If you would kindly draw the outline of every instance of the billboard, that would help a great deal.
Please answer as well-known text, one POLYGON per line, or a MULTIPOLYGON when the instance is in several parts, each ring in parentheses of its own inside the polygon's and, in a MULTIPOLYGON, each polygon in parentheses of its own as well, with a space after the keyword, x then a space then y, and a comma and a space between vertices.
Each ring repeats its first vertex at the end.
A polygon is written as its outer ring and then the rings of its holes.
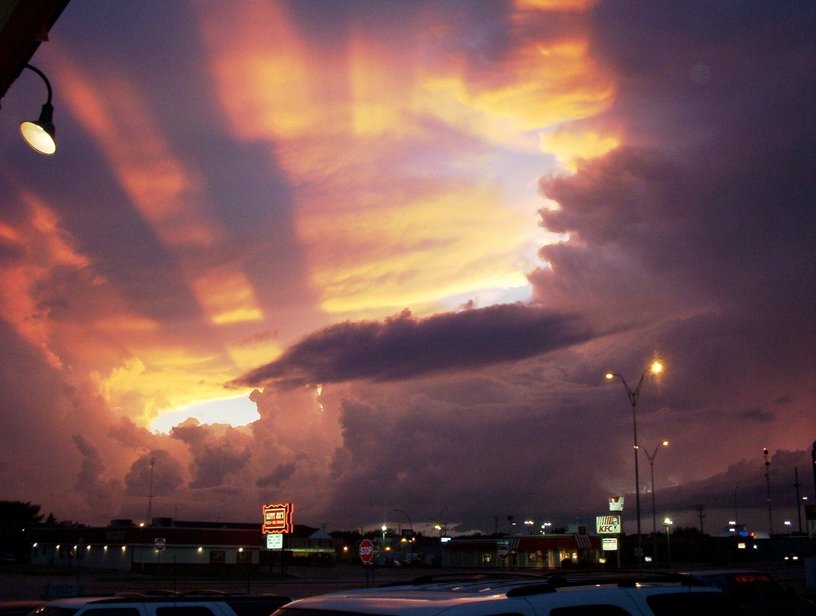
POLYGON ((619 515, 608 515, 604 516, 596 516, 596 531, 598 535, 609 534, 620 534, 621 530, 621 519, 619 515))

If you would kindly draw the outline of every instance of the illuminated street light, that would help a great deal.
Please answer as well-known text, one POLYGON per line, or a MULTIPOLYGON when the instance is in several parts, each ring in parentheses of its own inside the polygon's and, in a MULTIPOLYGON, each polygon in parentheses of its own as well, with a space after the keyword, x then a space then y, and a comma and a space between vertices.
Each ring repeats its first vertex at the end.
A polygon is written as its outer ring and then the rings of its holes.
POLYGON ((639 566, 642 568, 643 564, 643 552, 641 532, 641 519, 640 496, 637 429, 636 414, 637 401, 640 395, 641 389, 647 374, 657 375, 663 371, 664 367, 662 363, 658 360, 654 360, 643 372, 635 389, 632 390, 622 375, 615 372, 608 372, 605 376, 607 380, 612 380, 617 377, 622 383, 624 387, 632 408, 633 426, 633 444, 635 468, 635 485, 637 529, 637 542, 638 542, 636 554, 639 566))
POLYGON ((667 540, 667 556, 668 568, 671 568, 671 563, 670 540, 670 529, 673 524, 672 518, 667 517, 663 519, 663 524, 666 528, 667 540))
POLYGON ((660 444, 656 446, 650 455, 649 450, 645 450, 650 466, 651 478, 652 514, 653 520, 653 554, 655 566, 657 566, 657 543, 656 520, 655 490, 654 475, 654 464, 656 456, 660 446, 666 447, 670 444, 668 440, 663 440, 660 444))
POLYGON ((42 106, 40 114, 36 121, 25 121, 20 124, 20 132, 23 139, 32 149, 41 154, 48 156, 53 155, 56 151, 55 130, 53 122, 52 90, 49 80, 41 70, 34 66, 27 64, 23 68, 28 68, 40 76, 47 88, 47 101, 42 106))

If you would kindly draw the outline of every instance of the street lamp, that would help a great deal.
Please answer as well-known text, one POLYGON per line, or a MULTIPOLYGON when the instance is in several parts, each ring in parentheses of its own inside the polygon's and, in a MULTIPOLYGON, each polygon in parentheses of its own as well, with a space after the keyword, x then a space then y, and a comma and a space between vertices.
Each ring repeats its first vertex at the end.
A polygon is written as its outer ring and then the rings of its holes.
POLYGON ((637 426, 636 419, 636 407, 643 383, 647 374, 651 374, 655 375, 661 373, 664 367, 662 363, 658 360, 654 360, 643 372, 635 389, 631 389, 623 376, 615 372, 608 372, 605 376, 607 380, 612 380, 617 377, 622 383, 624 387, 632 408, 633 426, 633 444, 635 468, 635 485, 637 529, 637 556, 639 567, 643 567, 643 552, 641 532, 641 519, 640 496, 638 452, 637 426))
POLYGON ((662 446, 666 447, 670 444, 668 440, 663 440, 660 444, 656 446, 651 454, 649 453, 648 449, 645 451, 650 465, 651 479, 652 515, 653 519, 653 546, 655 568, 657 565, 657 545, 656 522, 655 488, 654 479, 654 464, 657 453, 661 445, 662 446))
POLYGON ((47 100, 42 106, 40 114, 37 120, 25 121, 20 124, 20 133, 25 142, 34 150, 43 155, 50 156, 56 152, 55 130, 53 122, 52 88, 48 79, 42 71, 33 65, 25 64, 24 67, 36 73, 45 83, 47 90, 47 100))
POLYGON ((671 563, 670 540, 670 529, 673 524, 672 518, 667 517, 663 519, 663 523, 666 529, 667 537, 667 556, 668 568, 671 569, 671 563))

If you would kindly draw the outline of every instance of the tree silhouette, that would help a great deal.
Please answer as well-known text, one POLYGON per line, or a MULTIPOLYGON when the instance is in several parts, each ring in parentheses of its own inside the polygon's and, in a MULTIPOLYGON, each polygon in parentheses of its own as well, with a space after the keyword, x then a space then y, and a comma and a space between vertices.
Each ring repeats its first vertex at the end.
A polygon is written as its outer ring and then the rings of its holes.
POLYGON ((0 527, 5 528, 21 528, 27 525, 39 524, 42 520, 44 516, 40 511, 42 506, 33 504, 29 502, 13 501, 0 501, 0 527))
POLYGON ((44 516, 40 512, 41 506, 29 502, 11 501, 0 501, 0 552, 4 561, 11 560, 25 563, 29 557, 29 543, 26 538, 27 529, 42 522, 44 516))

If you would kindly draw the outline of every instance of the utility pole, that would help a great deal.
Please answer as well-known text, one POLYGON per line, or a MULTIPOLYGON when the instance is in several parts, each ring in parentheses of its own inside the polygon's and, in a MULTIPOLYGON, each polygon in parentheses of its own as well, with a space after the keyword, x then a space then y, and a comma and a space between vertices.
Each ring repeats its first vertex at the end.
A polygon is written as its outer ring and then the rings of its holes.
POLYGON ((767 448, 764 448, 763 451, 765 468, 766 490, 767 497, 766 495, 768 510, 768 515, 769 537, 773 536, 772 507, 769 470, 770 463, 768 457, 769 452, 767 448))
POLYGON ((700 527, 700 531, 701 535, 704 534, 704 528, 703 523, 704 517, 704 506, 701 504, 694 507, 697 511, 699 520, 700 527))
POLYGON ((739 520, 738 513, 737 489, 735 489, 734 492, 734 521, 735 525, 737 524, 739 520))
POLYGON ((152 520, 152 510, 153 488, 153 479, 154 463, 154 459, 155 458, 151 457, 150 462, 150 470, 148 502, 147 513, 145 524, 147 525, 151 524, 152 520))
POLYGON ((812 448, 812 462, 814 481, 814 496, 816 499, 816 441, 814 441, 812 448))
POLYGON ((801 535, 802 531, 801 503, 800 490, 801 485, 798 477, 798 467, 794 466, 794 474, 795 480, 793 485, 795 489, 796 493, 796 507, 798 519, 798 531, 801 535))

